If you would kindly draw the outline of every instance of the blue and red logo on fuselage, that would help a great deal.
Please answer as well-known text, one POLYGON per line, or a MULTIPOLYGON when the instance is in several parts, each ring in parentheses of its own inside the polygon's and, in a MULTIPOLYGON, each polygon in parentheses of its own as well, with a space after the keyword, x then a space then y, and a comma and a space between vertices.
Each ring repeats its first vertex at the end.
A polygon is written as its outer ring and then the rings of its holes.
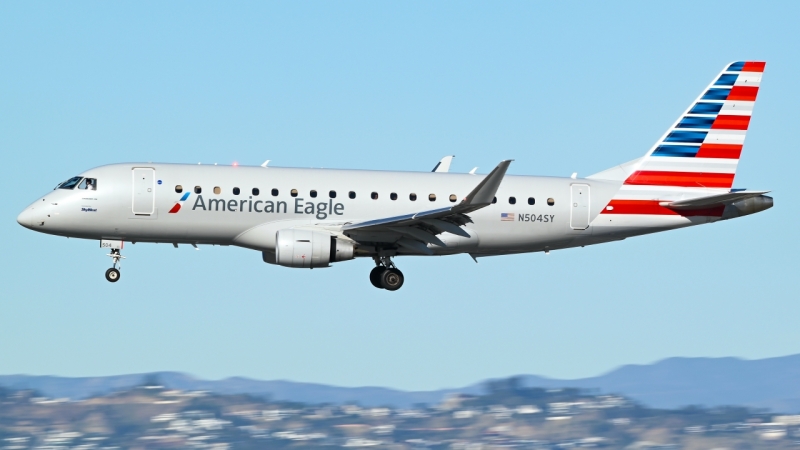
POLYGON ((186 192, 174 206, 170 209, 169 213, 177 213, 181 209, 183 202, 185 202, 188 198, 190 196, 190 192, 186 192))

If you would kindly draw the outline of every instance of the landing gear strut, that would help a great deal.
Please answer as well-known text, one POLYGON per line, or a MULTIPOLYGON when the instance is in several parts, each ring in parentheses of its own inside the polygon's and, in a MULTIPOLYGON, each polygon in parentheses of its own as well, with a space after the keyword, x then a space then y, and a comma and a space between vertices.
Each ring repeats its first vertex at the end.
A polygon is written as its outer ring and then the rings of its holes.
POLYGON ((404 284, 404 277, 401 271, 395 267, 389 256, 384 257, 374 257, 377 266, 371 270, 369 277, 371 282, 376 288, 392 291, 398 290, 404 284))
POLYGON ((110 254, 106 255, 112 258, 113 262, 112 268, 110 268, 105 272, 105 276, 106 280, 113 283, 119 280, 121 275, 119 270, 116 266, 120 265, 120 260, 125 258, 120 253, 120 249, 112 249, 110 254))

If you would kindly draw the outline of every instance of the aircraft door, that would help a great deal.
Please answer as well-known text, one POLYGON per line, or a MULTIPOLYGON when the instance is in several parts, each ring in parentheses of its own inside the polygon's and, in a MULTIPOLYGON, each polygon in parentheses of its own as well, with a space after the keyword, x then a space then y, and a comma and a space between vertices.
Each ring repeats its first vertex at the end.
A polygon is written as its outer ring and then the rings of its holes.
POLYGON ((589 225, 590 203, 590 187, 585 184, 573 184, 571 187, 571 205, 570 224, 572 229, 579 230, 583 230, 587 229, 589 225))
POLYGON ((132 168, 133 186, 132 209, 134 215, 150 215, 154 213, 155 179, 154 168, 132 168))

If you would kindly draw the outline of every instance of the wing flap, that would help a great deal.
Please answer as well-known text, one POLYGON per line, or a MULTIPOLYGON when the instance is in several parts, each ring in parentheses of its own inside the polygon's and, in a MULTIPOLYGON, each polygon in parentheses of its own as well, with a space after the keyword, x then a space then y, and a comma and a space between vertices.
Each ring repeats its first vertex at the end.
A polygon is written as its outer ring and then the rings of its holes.
POLYGON ((422 222, 435 228, 443 232, 448 232, 466 238, 470 238, 471 236, 459 226, 451 222, 446 221, 437 219, 423 219, 422 222))
POLYGON ((415 252, 427 255, 432 255, 435 253, 423 243, 419 242, 419 241, 407 238, 402 238, 395 243, 399 246, 415 252))
POLYGON ((413 238, 426 243, 440 246, 445 247, 446 245, 438 238, 434 235, 415 227, 398 227, 390 226, 386 228, 388 229, 413 238))
POLYGON ((413 223, 424 218, 434 218, 442 215, 446 215, 450 213, 451 208, 442 208, 438 209, 403 215, 383 218, 343 225, 342 230, 345 231, 390 225, 402 226, 413 223))

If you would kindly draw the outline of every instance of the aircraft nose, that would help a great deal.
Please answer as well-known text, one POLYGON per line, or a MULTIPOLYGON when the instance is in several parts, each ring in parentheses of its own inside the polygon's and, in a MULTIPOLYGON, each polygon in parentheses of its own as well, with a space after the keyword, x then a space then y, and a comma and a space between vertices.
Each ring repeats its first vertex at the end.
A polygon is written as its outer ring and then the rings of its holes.
POLYGON ((17 222, 24 227, 29 229, 33 227, 34 212, 32 208, 27 208, 19 214, 17 218, 17 222))

